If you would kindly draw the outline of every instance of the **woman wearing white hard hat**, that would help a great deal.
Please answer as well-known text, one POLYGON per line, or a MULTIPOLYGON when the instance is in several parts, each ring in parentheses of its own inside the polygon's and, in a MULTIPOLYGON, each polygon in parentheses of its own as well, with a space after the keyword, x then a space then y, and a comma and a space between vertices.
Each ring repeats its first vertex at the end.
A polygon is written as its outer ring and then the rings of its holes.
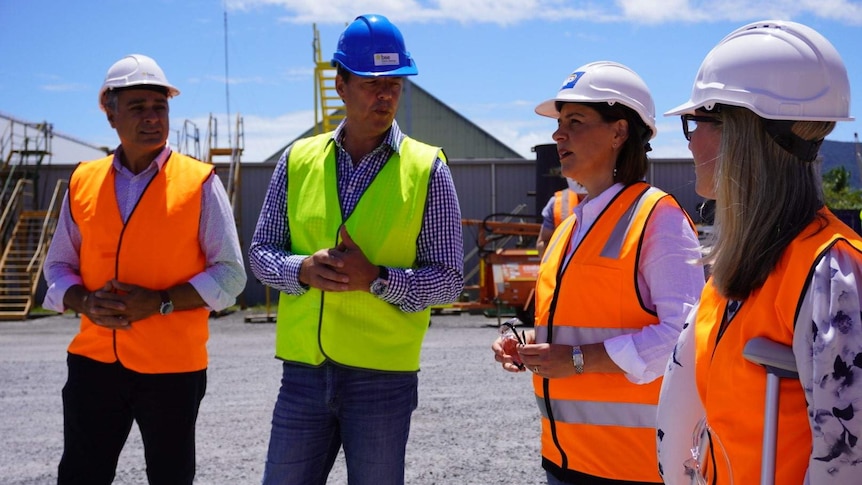
POLYGON ((526 342, 513 353, 505 353, 500 338, 491 345, 496 357, 506 371, 528 370, 533 373, 533 382, 542 422, 542 462, 549 484, 627 484, 660 483, 655 446, 655 418, 661 375, 690 307, 694 304, 704 282, 697 237, 691 221, 673 197, 643 182, 648 166, 649 141, 655 136, 654 103, 645 82, 634 72, 621 64, 606 61, 589 63, 572 72, 554 98, 538 105, 536 113, 559 120, 553 136, 560 156, 562 175, 577 181, 586 189, 587 196, 555 231, 546 248, 537 281, 535 330, 525 334, 526 342))
POLYGON ((759 483, 798 484, 859 484, 862 473, 862 380, 858 379, 862 362, 862 286, 862 239, 824 206, 817 155, 821 143, 839 121, 849 120, 849 82, 842 58, 826 38, 807 26, 787 21, 761 21, 739 28, 720 41, 705 58, 696 77, 690 100, 665 115, 680 115, 696 167, 698 194, 716 200, 714 245, 706 260, 711 266, 711 276, 668 365, 659 406, 658 446, 663 475, 667 484, 744 484, 759 483), (768 385, 762 359, 782 360, 771 352, 777 342, 790 348, 799 374, 768 385), (749 344, 756 337, 769 339, 749 344))

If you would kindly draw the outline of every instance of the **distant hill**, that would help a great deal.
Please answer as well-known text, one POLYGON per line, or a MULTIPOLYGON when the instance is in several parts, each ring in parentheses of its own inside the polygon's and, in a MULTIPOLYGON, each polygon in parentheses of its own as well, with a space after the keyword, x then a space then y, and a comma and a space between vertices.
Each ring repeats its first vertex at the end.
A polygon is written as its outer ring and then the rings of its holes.
POLYGON ((860 177, 860 169, 856 161, 854 142, 842 142, 825 140, 820 149, 820 153, 823 158, 822 172, 825 173, 838 166, 842 166, 850 172, 852 186, 858 189, 862 189, 862 177, 860 177))

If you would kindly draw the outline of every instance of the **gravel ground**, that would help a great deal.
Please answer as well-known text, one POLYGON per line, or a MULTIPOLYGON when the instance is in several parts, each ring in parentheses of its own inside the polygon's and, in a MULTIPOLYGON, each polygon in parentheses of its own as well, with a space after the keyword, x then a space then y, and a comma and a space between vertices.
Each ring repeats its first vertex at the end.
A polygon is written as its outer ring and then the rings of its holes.
MULTIPOLYGON (((406 458, 406 483, 424 485, 545 484, 539 453, 539 419, 528 375, 504 373, 493 359, 489 346, 496 334, 496 319, 478 315, 434 315, 423 346, 419 391, 419 406, 414 414, 406 458)), ((280 365, 273 357, 274 323, 247 323, 244 311, 210 319, 211 332, 207 395, 202 402, 197 429, 197 484, 231 485, 260 483, 268 440, 271 411, 279 387, 280 365)), ((77 328, 77 319, 69 314, 12 322, 0 322, 0 485, 56 484, 56 469, 62 450, 62 415, 61 390, 66 378, 65 349, 77 328)), ((115 484, 146 484, 140 435, 134 426, 118 465, 115 484)), ((328 484, 346 484, 346 469, 340 456, 329 478, 328 484)))

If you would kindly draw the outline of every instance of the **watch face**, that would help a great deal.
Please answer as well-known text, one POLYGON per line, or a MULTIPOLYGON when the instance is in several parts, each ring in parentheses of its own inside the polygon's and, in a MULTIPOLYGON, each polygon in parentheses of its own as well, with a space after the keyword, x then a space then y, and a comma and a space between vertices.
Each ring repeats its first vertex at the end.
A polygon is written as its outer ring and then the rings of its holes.
POLYGON ((388 287, 388 281, 377 278, 372 283, 370 289, 371 293, 377 296, 383 295, 388 287))
POLYGON ((162 302, 160 309, 160 314, 162 315, 166 315, 172 312, 173 310, 173 304, 170 300, 166 302, 162 302))

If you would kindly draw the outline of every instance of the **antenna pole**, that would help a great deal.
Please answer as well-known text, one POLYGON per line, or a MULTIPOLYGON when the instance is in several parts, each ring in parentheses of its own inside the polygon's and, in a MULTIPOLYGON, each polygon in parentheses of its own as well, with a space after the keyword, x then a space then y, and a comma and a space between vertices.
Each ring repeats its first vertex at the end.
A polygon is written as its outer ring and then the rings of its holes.
POLYGON ((860 180, 862 180, 862 150, 860 150, 860 145, 859 140, 858 133, 854 132, 854 140, 855 158, 857 169, 859 170, 860 180))
POLYGON ((224 16, 224 32, 225 36, 224 41, 225 67, 225 86, 227 118, 226 122, 228 131, 228 146, 233 147, 233 143, 231 130, 230 113, 229 83, 228 53, 228 27, 227 12, 225 7, 224 16))

